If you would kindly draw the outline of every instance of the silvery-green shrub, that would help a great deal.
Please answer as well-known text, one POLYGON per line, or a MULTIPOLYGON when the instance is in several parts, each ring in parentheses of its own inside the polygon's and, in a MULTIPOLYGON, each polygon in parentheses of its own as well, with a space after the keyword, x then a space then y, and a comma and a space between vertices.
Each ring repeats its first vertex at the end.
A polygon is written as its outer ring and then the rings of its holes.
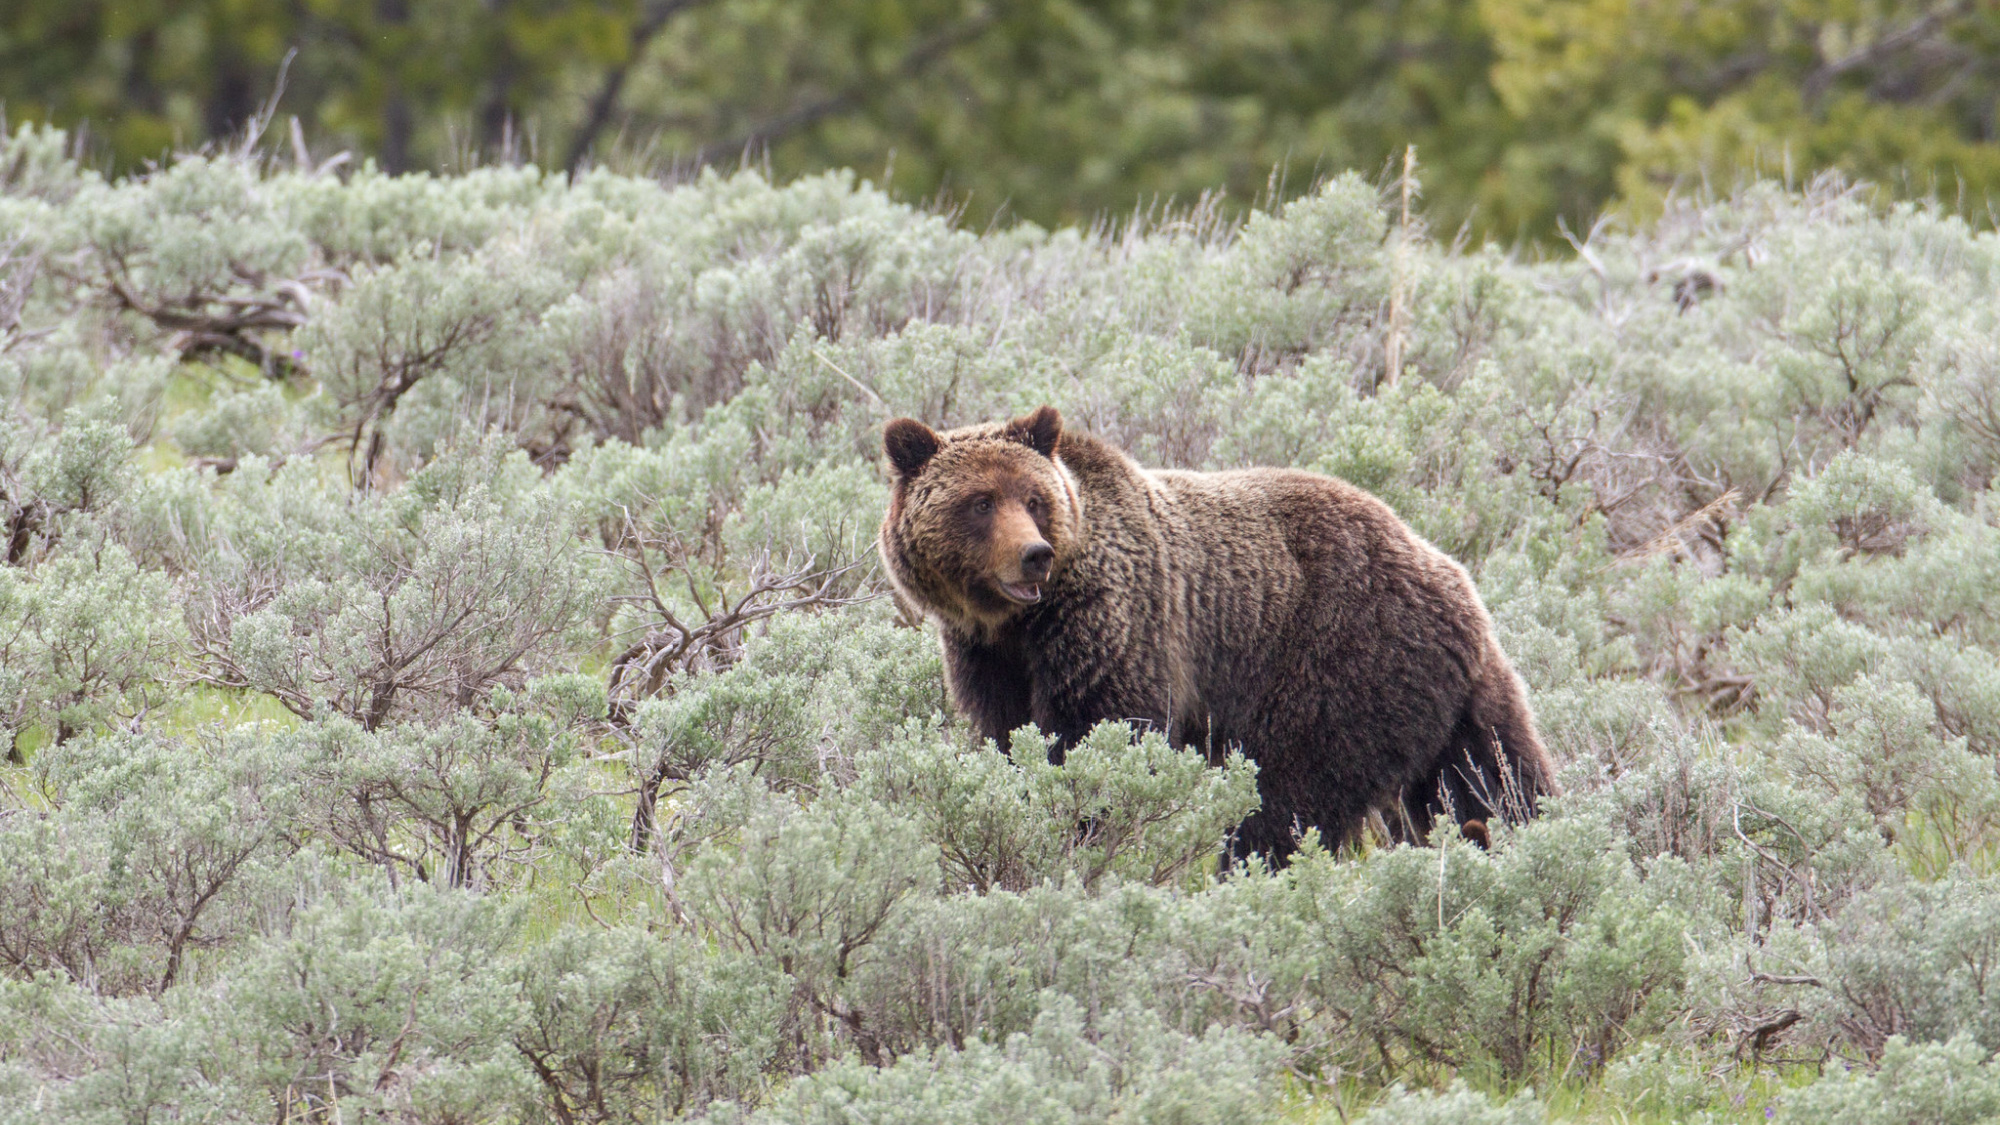
POLYGON ((120 735, 76 739, 40 750, 34 758, 39 802, 7 804, 0 826, 0 962, 17 974, 59 973, 101 995, 159 994, 174 986, 208 948, 226 944, 254 923, 261 883, 273 877, 296 846, 301 777, 296 758, 250 729, 210 729, 186 740, 154 735, 120 735))
POLYGON ((513 1034, 514 1043, 538 1080, 539 1096, 525 1100, 541 1110, 530 1115, 561 1121, 639 1122, 699 1111, 716 1099, 756 1100, 778 1060, 778 1029, 785 1010, 784 977, 773 966, 743 957, 719 956, 699 941, 630 927, 570 929, 520 951, 512 965, 526 1006, 513 1034))
POLYGON ((386 880, 362 876, 303 883, 300 901, 243 948, 234 971, 208 988, 202 1008, 192 1019, 210 1053, 200 1063, 205 1079, 255 1097, 271 1113, 375 1114, 411 1122, 452 1122, 516 1100, 532 1083, 527 1063, 511 1042, 525 1005, 520 992, 508 979, 504 954, 518 925, 518 913, 494 899, 418 884, 391 889, 386 880))
POLYGON ((214 151, 113 183, 85 168, 61 133, 31 128, 0 140, 0 694, 16 760, 0 773, 0 1114, 92 1119, 654 1120, 669 1114, 1193 1120, 1368 1110, 1379 1120, 1529 1120, 1571 1095, 1617 1113, 1694 1116, 1823 1066, 1827 1079, 1780 1100, 1801 1120, 1978 1119, 1994 1036, 1982 977, 2000 843, 2000 549, 1994 331, 2000 244, 1935 206, 1878 207, 1834 181, 1673 200, 1656 219, 1599 223, 1559 257, 1441 244, 1353 175, 1240 214, 1213 202, 1086 229, 970 229, 842 173, 777 185, 752 171, 670 183, 598 169, 574 178, 517 165, 446 176, 313 172, 214 151), (985 747, 952 711, 932 630, 887 597, 869 542, 888 499, 878 427, 899 413, 952 427, 1046 403, 1152 466, 1308 468, 1365 486, 1470 570, 1531 696, 1568 792, 1493 847, 1307 846, 1287 870, 1221 861, 1224 837, 1255 799, 1250 762, 1107 726, 1054 768, 1036 738, 985 747))
POLYGON ((1973 1125, 2000 1116, 2000 1075, 1989 1052, 1962 1034, 1943 1042, 1908 1042, 1899 1036, 1887 1042, 1878 1070, 1838 1069, 1785 1099, 1781 1121, 1820 1122, 1829 1125, 1898 1125, 1920 1120, 1945 1125, 1973 1125))
POLYGON ((1428 1090, 1410 1091, 1400 1086, 1392 1087, 1388 1096, 1356 1120, 1372 1125, 1539 1125, 1549 1119, 1545 1110, 1532 1096, 1532 1091, 1525 1090, 1506 1102, 1499 1103, 1458 1083, 1442 1093, 1428 1090))
POLYGON ((999 1045, 976 1039, 960 1047, 907 1056, 881 1069, 844 1060, 785 1088, 768 1106, 749 1116, 728 1108, 710 1112, 710 1122, 846 1122, 858 1120, 900 1123, 1018 1121, 1049 1125, 1082 1125, 1120 1121, 1174 1121, 1199 1125, 1252 1119, 1272 1112, 1275 1044, 1223 1028, 1201 1038, 1178 1033, 1144 1010, 1115 1012, 1090 1029, 1075 1001, 1057 998, 1029 1030, 1015 1034, 999 1045))
POLYGON ((76 542, 26 576, 14 568, 0 568, 0 693, 0 732, 14 753, 28 726, 39 726, 49 741, 59 742, 115 720, 133 718, 165 702, 173 694, 168 670, 184 642, 185 628, 168 595, 169 584, 159 572, 140 568, 125 549, 114 542, 92 550, 76 542))

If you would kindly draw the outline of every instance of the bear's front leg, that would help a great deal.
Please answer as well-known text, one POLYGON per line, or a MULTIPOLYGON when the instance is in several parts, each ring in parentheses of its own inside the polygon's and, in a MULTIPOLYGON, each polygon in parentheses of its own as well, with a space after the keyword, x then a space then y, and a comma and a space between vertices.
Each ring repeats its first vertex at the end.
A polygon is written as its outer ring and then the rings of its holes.
POLYGON ((1128 722, 1166 732, 1171 715, 1167 675, 1162 671, 1153 674, 1147 664, 1129 662, 1114 653, 1094 663, 1084 664, 1038 659, 1031 680, 1031 715, 1036 725, 1050 738, 1049 761, 1060 766, 1070 746, 1082 740, 1097 725, 1107 720, 1128 722))
POLYGON ((1002 753, 1009 751, 1011 732, 1032 721, 1030 675, 1025 655, 1018 643, 989 644, 948 631, 943 633, 943 651, 947 684, 953 699, 981 736, 995 741, 1002 753))

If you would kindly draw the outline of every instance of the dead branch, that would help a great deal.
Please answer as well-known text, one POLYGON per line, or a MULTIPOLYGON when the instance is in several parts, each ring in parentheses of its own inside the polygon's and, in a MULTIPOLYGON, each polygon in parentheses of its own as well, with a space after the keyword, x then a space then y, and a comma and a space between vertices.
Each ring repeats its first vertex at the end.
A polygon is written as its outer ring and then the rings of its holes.
POLYGON ((725 596, 711 606, 689 569, 678 567, 704 620, 690 624, 674 612, 660 592, 660 573, 642 552, 627 559, 639 570, 647 592, 613 599, 647 605, 655 616, 654 626, 613 661, 610 682, 615 718, 637 700, 657 694, 675 672, 723 668, 734 662, 749 626, 778 614, 814 608, 833 608, 872 600, 877 594, 849 596, 838 593, 841 580, 865 563, 865 558, 834 568, 775 566, 768 554, 753 560, 743 588, 733 596, 725 596))
POLYGON ((106 291, 115 307, 141 315, 171 333, 170 345, 183 357, 214 353, 235 354, 255 364, 269 377, 286 377, 303 368, 287 350, 267 344, 261 334, 268 332, 289 333, 307 322, 315 285, 337 284, 346 278, 337 270, 312 270, 296 278, 272 278, 258 270, 238 265, 232 271, 256 291, 250 294, 194 293, 170 301, 149 299, 135 288, 122 264, 116 263, 105 278, 106 291))

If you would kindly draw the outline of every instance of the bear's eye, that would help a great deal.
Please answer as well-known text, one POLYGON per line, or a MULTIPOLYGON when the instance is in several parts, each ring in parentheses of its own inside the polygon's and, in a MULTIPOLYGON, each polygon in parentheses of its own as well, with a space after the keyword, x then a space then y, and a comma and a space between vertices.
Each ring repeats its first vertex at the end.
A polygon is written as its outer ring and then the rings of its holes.
POLYGON ((1031 516, 1039 516, 1042 510, 1043 505, 1040 497, 1029 497, 1024 505, 1031 516))
POLYGON ((993 511, 994 505, 990 497, 980 497, 973 501, 972 510, 979 515, 988 515, 993 511))

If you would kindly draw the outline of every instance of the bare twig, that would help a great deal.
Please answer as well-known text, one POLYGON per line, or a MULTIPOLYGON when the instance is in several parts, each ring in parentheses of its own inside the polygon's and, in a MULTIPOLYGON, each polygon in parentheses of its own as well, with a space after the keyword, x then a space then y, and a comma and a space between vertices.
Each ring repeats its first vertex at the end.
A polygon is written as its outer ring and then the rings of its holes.
POLYGON ((875 391, 836 364, 819 349, 815 348, 812 354, 824 365, 871 399, 875 404, 886 412, 889 408, 885 400, 875 391))
POLYGON ((1615 563, 1621 565, 1640 563, 1658 555, 1675 553, 1684 548, 1686 536, 1732 508, 1740 497, 1739 489, 1731 488, 1727 492, 1685 516, 1645 543, 1616 557, 1615 563))
POLYGON ((1388 332, 1385 344, 1384 385, 1391 387, 1397 385, 1401 374, 1408 324, 1408 300, 1410 253, 1413 238, 1411 206, 1415 185, 1416 156, 1414 144, 1406 147, 1400 180, 1401 211, 1393 259, 1388 332))
POLYGON ((298 49, 294 47, 287 51, 280 64, 272 92, 255 115, 246 123, 244 133, 236 154, 239 160, 248 160, 253 156, 257 145, 273 120, 286 87, 289 68, 298 53, 298 49))

